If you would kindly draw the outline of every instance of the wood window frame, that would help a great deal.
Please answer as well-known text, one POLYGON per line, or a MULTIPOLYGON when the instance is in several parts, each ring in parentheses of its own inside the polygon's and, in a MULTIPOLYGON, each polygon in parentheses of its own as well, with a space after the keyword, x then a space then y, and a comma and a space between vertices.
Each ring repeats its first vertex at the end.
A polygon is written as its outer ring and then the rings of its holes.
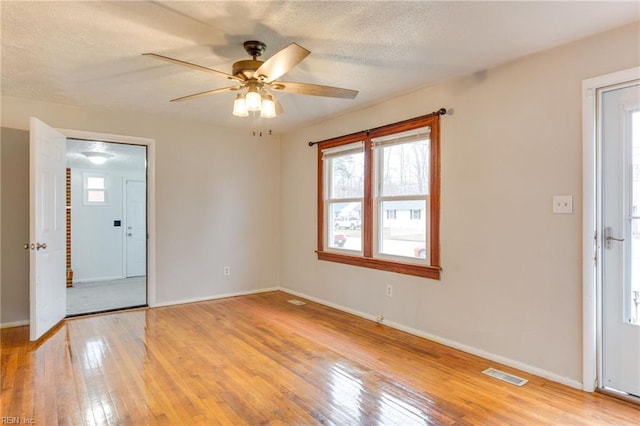
POLYGON ((441 275, 440 258, 440 182, 441 178, 440 151, 440 116, 442 111, 365 131, 317 142, 317 186, 317 258, 322 260, 381 270, 439 280, 441 275), (375 176, 372 142, 373 138, 411 130, 429 125, 431 132, 430 140, 429 179, 430 190, 429 197, 429 258, 423 263, 411 263, 374 257, 374 189, 373 184, 375 176), (325 209, 324 194, 325 188, 323 150, 359 141, 364 142, 364 196, 361 221, 362 237, 362 254, 350 254, 325 250, 325 209))

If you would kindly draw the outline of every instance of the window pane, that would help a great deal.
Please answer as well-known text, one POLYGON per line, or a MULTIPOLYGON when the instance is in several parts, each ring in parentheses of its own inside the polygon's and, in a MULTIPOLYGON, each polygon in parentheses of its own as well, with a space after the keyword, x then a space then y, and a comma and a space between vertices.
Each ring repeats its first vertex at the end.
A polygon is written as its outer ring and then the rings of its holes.
POLYGON ((411 200, 409 201, 385 201, 381 203, 379 214, 380 220, 379 253, 389 255, 416 258, 428 258, 428 243, 426 234, 427 202, 423 200, 411 200))
POLYGON ((364 152, 357 152, 333 157, 329 159, 330 181, 330 190, 329 197, 332 199, 363 197, 364 179, 364 152))
POLYGON ((342 248, 350 250, 362 251, 361 212, 362 203, 358 202, 352 202, 350 203, 330 203, 329 208, 329 223, 327 224, 328 232, 328 246, 332 248, 342 248))
POLYGON ((421 138, 413 137, 413 141, 403 143, 400 137, 393 142, 388 141, 382 142, 374 140, 374 144, 379 146, 376 150, 379 158, 378 163, 379 167, 378 173, 380 196, 412 195, 425 195, 429 193, 429 154, 430 144, 429 133, 423 133, 421 138))
POLYGON ((87 180, 87 188, 90 189, 104 189, 104 178, 100 177, 88 177, 87 180))
POLYGON ((103 190, 88 190, 87 193, 87 201, 90 202, 102 203, 106 200, 104 196, 105 194, 103 190))

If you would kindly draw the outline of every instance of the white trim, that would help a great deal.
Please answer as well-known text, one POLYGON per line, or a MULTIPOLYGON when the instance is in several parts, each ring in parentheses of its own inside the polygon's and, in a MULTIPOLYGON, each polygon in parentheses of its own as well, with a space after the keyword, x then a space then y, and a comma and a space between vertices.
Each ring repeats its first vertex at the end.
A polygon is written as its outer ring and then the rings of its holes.
POLYGON ((160 307, 194 303, 226 298, 256 294, 277 291, 280 289, 277 287, 266 288, 242 292, 226 293, 217 295, 207 296, 195 298, 183 299, 172 301, 156 303, 153 307, 160 307))
POLYGON ((0 323, 0 329, 17 327, 22 326, 26 326, 30 324, 30 320, 23 320, 19 321, 15 321, 3 323, 0 323))
MULTIPOLYGON (((517 361, 464 344, 400 324, 395 322, 384 320, 384 325, 403 331, 408 333, 470 354, 478 356, 488 360, 512 367, 525 372, 577 389, 582 389, 582 384, 578 381, 517 361)), ((361 317, 369 320, 376 321, 376 316, 351 309, 311 296, 281 286, 279 290, 299 297, 304 298, 329 307, 361 317)))
POLYGON ((596 235, 596 231, 599 227, 600 216, 597 212, 600 189, 597 178, 599 174, 597 161, 599 149, 596 136, 596 117, 597 109, 595 92, 599 88, 621 83, 640 78, 640 67, 629 69, 585 80, 582 81, 583 131, 583 247, 582 253, 583 275, 583 380, 582 389, 588 392, 593 392, 598 385, 598 350, 599 344, 598 321, 598 288, 597 277, 600 259, 594 260, 601 245, 601 237, 596 235))
POLYGON ((122 275, 117 275, 117 276, 95 277, 94 278, 78 279, 73 280, 73 284, 77 284, 93 282, 107 281, 120 280, 125 279, 126 277, 122 275))
POLYGON ((148 231, 147 254, 148 263, 147 266, 147 305, 150 307, 156 306, 156 206, 155 187, 156 183, 155 160, 155 139, 102 133, 67 129, 58 129, 65 137, 72 138, 139 145, 147 146, 147 227, 148 231))

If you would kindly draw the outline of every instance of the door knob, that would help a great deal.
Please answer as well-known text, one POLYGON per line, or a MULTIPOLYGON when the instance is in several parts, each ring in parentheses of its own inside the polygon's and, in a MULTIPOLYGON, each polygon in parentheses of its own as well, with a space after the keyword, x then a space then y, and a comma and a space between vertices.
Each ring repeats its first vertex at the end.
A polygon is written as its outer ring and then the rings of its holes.
POLYGON ((611 243, 612 241, 616 241, 620 242, 624 241, 624 238, 617 238, 612 236, 613 231, 612 227, 608 227, 606 228, 605 229, 605 245, 607 249, 611 249, 611 243))
POLYGON ((132 237, 132 233, 127 233, 128 238, 129 237, 132 237))
POLYGON ((45 249, 47 248, 47 244, 45 243, 37 243, 36 246, 36 250, 45 249))
POLYGON ((35 245, 34 244, 26 243, 23 245, 23 247, 26 251, 27 250, 31 249, 32 251, 35 247, 35 245))

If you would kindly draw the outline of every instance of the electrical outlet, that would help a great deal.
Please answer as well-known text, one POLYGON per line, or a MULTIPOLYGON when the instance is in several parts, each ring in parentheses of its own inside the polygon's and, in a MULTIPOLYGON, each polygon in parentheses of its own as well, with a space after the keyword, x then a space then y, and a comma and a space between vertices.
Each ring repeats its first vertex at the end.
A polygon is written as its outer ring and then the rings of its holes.
POLYGON ((223 270, 223 274, 226 276, 229 276, 231 274, 230 267, 231 266, 225 266, 223 270))
POLYGON ((392 286, 391 284, 387 284, 386 289, 386 295, 390 297, 392 296, 392 286))

